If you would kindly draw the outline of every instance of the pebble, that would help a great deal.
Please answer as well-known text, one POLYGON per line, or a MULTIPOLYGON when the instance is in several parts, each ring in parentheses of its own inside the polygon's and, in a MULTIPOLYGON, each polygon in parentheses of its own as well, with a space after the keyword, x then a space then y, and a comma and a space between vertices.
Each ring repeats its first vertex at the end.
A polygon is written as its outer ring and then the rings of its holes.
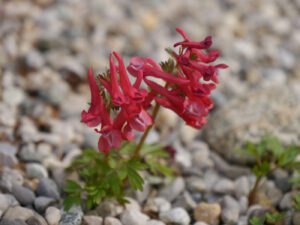
POLYGON ((23 90, 17 87, 12 87, 4 89, 3 94, 3 98, 4 102, 8 104, 9 105, 13 106, 17 106, 24 100, 25 96, 25 94, 23 90))
POLYGON ((48 176, 48 172, 41 164, 37 163, 27 163, 26 166, 26 172, 29 178, 36 178, 40 179, 43 178, 47 178, 48 176))
POLYGON ((61 214, 60 210, 54 207, 48 207, 46 210, 45 215, 46 221, 47 221, 49 225, 58 225, 61 218, 61 214))
POLYGON ((101 225, 103 224, 103 220, 102 217, 96 216, 83 216, 83 225, 101 225))
POLYGON ((284 195, 279 204, 280 209, 285 210, 293 208, 293 204, 292 203, 294 194, 293 192, 289 192, 285 194, 284 195))
POLYGON ((35 215, 34 214, 32 210, 19 206, 14 207, 10 208, 5 212, 5 213, 3 217, 4 219, 13 220, 19 219, 23 221, 25 221, 31 217, 35 215))
POLYGON ((293 225, 300 225, 300 212, 296 212, 293 216, 293 225))
POLYGON ((7 199, 5 195, 1 193, 0 194, 0 210, 1 212, 5 212, 6 210, 9 206, 8 200, 7 199))
POLYGON ((36 191, 39 197, 40 196, 44 196, 52 198, 56 200, 59 200, 60 196, 56 183, 52 180, 48 178, 43 178, 41 179, 40 180, 36 191))
POLYGON ((190 192, 184 191, 183 194, 176 198, 175 203, 174 201, 173 207, 181 207, 187 210, 189 210, 194 209, 197 205, 195 201, 194 201, 192 197, 189 193, 190 192))
POLYGON ((28 225, 48 225, 44 218, 38 215, 36 215, 34 216, 29 218, 26 222, 28 225))
POLYGON ((16 147, 12 145, 6 143, 0 142, 0 164, 4 166, 10 167, 18 163, 18 160, 15 155, 17 150, 16 151, 16 147))
POLYGON ((221 201, 221 206, 222 210, 221 214, 221 218, 224 223, 229 225, 233 225, 237 223, 239 218, 240 209, 239 207, 239 203, 232 197, 228 195, 225 195, 221 201))
POLYGON ((116 201, 112 200, 103 200, 96 209, 98 215, 102 217, 106 217, 109 216, 114 217, 121 214, 123 211, 123 209, 116 201))
POLYGON ((6 197, 9 207, 13 207, 18 206, 20 205, 16 198, 14 198, 16 197, 10 194, 4 194, 5 198, 6 197))
POLYGON ((67 213, 63 213, 59 222, 59 225, 81 225, 82 221, 82 215, 81 213, 77 213, 69 212, 67 213))
POLYGON ((225 178, 221 178, 221 179, 217 181, 213 187, 213 191, 220 194, 232 194, 234 191, 234 183, 230 180, 225 178))
POLYGON ((24 179, 20 171, 13 169, 7 168, 9 167, 4 167, 2 171, 2 174, 0 182, 0 187, 6 191, 11 192, 13 184, 23 185, 24 179))
POLYGON ((42 160, 42 156, 38 153, 36 152, 35 145, 33 143, 29 143, 29 144, 22 146, 20 150, 20 158, 25 161, 34 161, 41 162, 42 160))
POLYGON ((41 213, 41 214, 45 212, 45 211, 51 204, 55 203, 55 199, 47 197, 39 196, 41 197, 37 197, 34 201, 34 206, 37 211, 37 212, 41 213))
POLYGON ((32 204, 34 202, 35 196, 34 192, 28 188, 21 186, 17 184, 14 184, 12 188, 12 193, 21 204, 26 206, 32 204))
POLYGON ((237 198, 239 198, 243 196, 248 196, 250 192, 250 184, 246 176, 242 176, 238 178, 234 181, 234 193, 237 198))
POLYGON ((15 220, 1 219, 0 221, 0 225, 28 225, 23 221, 19 220, 15 220))
POLYGON ((148 222, 149 218, 146 214, 144 214, 139 211, 135 209, 128 209, 123 212, 120 219, 123 225, 147 225, 147 220, 148 222))
POLYGON ((152 198, 148 199, 144 206, 144 211, 158 212, 167 211, 171 209, 171 203, 164 198, 160 197, 155 197, 157 198, 152 198))
POLYGON ((165 223, 161 222, 163 221, 155 220, 149 220, 147 223, 147 225, 165 225, 165 223))
POLYGON ((177 177, 173 182, 166 186, 162 189, 159 192, 159 196, 164 198, 169 201, 173 201, 182 191, 183 193, 183 191, 185 187, 185 182, 183 178, 181 177, 177 177))
POLYGON ((200 221, 205 222, 209 224, 215 225, 219 224, 219 220, 221 213, 221 209, 220 205, 216 203, 212 204, 205 203, 201 203, 197 205, 197 206, 194 210, 194 218, 196 221, 200 221))
POLYGON ((181 225, 187 225, 189 224, 191 220, 189 216, 189 215, 186 210, 180 207, 176 207, 178 208, 174 208, 167 211, 163 211, 159 213, 159 218, 166 223, 169 223, 181 225))
POLYGON ((112 217, 105 217, 104 221, 104 225, 122 225, 119 219, 112 217))

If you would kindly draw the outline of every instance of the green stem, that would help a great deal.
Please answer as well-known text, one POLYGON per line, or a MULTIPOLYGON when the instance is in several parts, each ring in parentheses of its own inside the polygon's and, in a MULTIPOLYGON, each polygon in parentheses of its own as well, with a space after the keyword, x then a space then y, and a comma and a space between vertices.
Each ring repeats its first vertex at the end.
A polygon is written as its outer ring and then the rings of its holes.
MULTIPOLYGON (((147 127, 137 146, 134 153, 133 154, 131 158, 139 156, 139 154, 146 139, 146 138, 148 135, 150 131, 153 126, 153 123, 152 125, 147 127)), ((158 104, 157 101, 153 110, 152 117, 155 122, 155 120, 156 119, 160 106, 160 104, 158 104)))
POLYGON ((250 193, 248 200, 248 206, 250 206, 254 204, 256 193, 258 187, 261 179, 262 179, 262 176, 258 176, 260 177, 257 177, 256 181, 250 193))

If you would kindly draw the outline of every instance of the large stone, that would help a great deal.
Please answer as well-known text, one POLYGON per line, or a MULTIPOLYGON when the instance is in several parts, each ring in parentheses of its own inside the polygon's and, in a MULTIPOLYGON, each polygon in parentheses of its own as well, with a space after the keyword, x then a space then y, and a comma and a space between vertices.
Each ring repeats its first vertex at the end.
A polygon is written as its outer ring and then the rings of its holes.
POLYGON ((81 225, 82 221, 82 214, 78 213, 68 212, 70 213, 66 213, 62 214, 62 216, 60 220, 59 225, 81 225))
POLYGON ((238 163, 244 163, 253 161, 250 157, 236 153, 235 149, 242 147, 248 141, 259 142, 264 134, 269 133, 277 136, 284 145, 300 144, 300 130, 300 92, 298 87, 294 83, 294 86, 275 86, 261 87, 250 92, 242 96, 233 99, 227 103, 224 107, 219 109, 209 120, 204 130, 204 137, 212 148, 229 160, 238 163))
POLYGON ((3 219, 14 220, 19 219, 23 221, 25 221, 31 217, 35 215, 34 214, 32 210, 23 207, 17 206, 16 207, 10 208, 8 209, 4 215, 3 219))

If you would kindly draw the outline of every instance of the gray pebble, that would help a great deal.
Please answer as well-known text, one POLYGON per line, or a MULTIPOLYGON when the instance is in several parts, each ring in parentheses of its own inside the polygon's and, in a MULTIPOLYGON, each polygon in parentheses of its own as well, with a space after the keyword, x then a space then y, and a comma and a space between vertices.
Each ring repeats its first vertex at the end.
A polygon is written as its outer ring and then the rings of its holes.
POLYGON ((48 172, 45 167, 44 168, 41 164, 37 163, 27 163, 26 166, 26 172, 29 178, 36 178, 40 179, 43 178, 47 178, 48 176, 48 172))
POLYGON ((48 178, 43 178, 41 179, 40 180, 37 189, 37 194, 40 196, 44 196, 56 199, 57 200, 59 200, 60 196, 56 183, 52 180, 48 178))
POLYGON ((34 206, 36 210, 40 213, 44 213, 44 212, 48 207, 49 206, 54 203, 55 203, 55 199, 47 197, 39 196, 41 197, 37 197, 34 201, 34 206))
POLYGON ((230 180, 226 178, 221 178, 221 179, 216 182, 216 183, 213 187, 213 191, 220 194, 232 194, 234 190, 234 183, 230 180))
POLYGON ((0 163, 2 166, 6 166, 10 167, 15 164, 18 163, 18 159, 15 157, 16 151, 17 151, 15 146, 2 142, 0 142, 0 163))
POLYGON ((232 225, 236 224, 239 218, 239 215, 240 211, 238 202, 232 197, 228 195, 226 195, 221 201, 221 209, 222 207, 221 218, 222 220, 225 224, 232 225))
POLYGON ((105 225, 122 225, 119 219, 112 217, 105 217, 104 224, 105 225))
POLYGON ((139 211, 135 209, 128 209, 123 212, 120 219, 123 225, 147 225, 147 220, 148 222, 149 218, 146 214, 144 214, 139 211))
POLYGON ((32 204, 35 198, 35 195, 33 191, 25 187, 21 186, 17 184, 14 184, 12 188, 12 193, 16 198, 22 205, 28 205, 32 204))
POLYGON ((49 207, 46 209, 45 216, 45 217, 49 225, 58 225, 59 222, 61 218, 61 214, 60 210, 54 207, 49 207))
POLYGON ((161 189, 159 193, 159 197, 163 197, 169 201, 173 201, 184 189, 185 187, 185 182, 183 178, 181 177, 177 177, 173 182, 166 186, 162 189, 161 189))
POLYGON ((185 209, 179 207, 166 211, 162 211, 164 212, 159 213, 159 218, 163 221, 167 223, 172 223, 180 225, 187 225, 189 224, 191 220, 188 213, 187 213, 185 209))
POLYGON ((78 213, 74 213, 71 212, 67 213, 63 213, 61 218, 59 222, 59 225, 81 225, 82 221, 82 214, 78 213))

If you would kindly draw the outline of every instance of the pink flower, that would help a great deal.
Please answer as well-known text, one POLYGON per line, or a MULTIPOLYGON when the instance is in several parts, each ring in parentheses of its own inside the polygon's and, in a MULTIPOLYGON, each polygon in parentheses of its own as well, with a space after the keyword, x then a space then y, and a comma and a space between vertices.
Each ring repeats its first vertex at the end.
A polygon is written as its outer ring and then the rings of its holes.
POLYGON ((104 105, 103 100, 101 96, 97 85, 93 76, 92 68, 90 68, 88 72, 88 78, 90 86, 91 94, 91 105, 87 113, 84 109, 81 114, 82 119, 81 122, 86 123, 87 126, 92 127, 98 126, 101 122, 101 111, 104 105))

